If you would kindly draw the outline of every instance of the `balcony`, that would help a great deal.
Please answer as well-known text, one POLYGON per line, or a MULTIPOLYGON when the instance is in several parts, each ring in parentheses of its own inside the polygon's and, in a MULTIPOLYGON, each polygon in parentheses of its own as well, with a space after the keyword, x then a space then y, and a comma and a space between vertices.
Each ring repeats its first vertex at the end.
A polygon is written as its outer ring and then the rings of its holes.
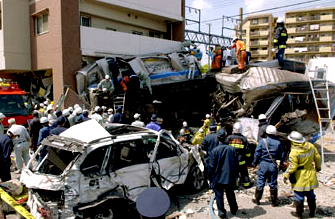
POLYGON ((334 17, 330 14, 328 15, 322 15, 320 16, 320 20, 332 20, 333 18, 334 17))
POLYGON ((153 15, 157 15, 161 17, 177 21, 181 21, 183 20, 182 15, 182 1, 178 0, 168 0, 170 1, 162 0, 129 0, 125 1, 115 0, 93 0, 95 1, 105 3, 111 5, 128 9, 145 13, 153 15))
POLYGON ((288 48, 285 50, 285 53, 288 53, 286 54, 291 53, 295 53, 293 48, 288 48))
POLYGON ((253 31, 255 32, 250 32, 250 36, 259 36, 259 33, 261 32, 257 31, 253 31))
POLYGON ((332 31, 333 27, 330 25, 326 25, 328 26, 322 26, 320 27, 320 31, 332 31))
POLYGON ((269 31, 259 31, 261 37, 262 36, 268 36, 269 35, 269 31))
POLYGON ((330 36, 323 36, 325 37, 320 37, 320 41, 332 41, 332 37, 330 36))
POLYGON ((267 40, 260 40, 259 43, 259 45, 263 46, 264 45, 268 45, 269 44, 267 40))
POLYGON ((143 36, 120 32, 88 27, 81 26, 80 29, 81 45, 82 55, 93 56, 120 55, 143 55, 153 53, 169 53, 180 49, 180 42, 173 41, 150 37, 143 36))
POLYGON ((287 44, 291 44, 296 42, 295 41, 294 38, 288 38, 287 43, 287 44))
POLYGON ((288 28, 287 30, 289 34, 292 33, 296 33, 296 28, 288 28))
POLYGON ((332 47, 328 46, 330 47, 321 47, 319 48, 319 52, 332 52, 332 47))
POLYGON ((295 23, 296 21, 296 17, 292 18, 287 18, 285 19, 285 23, 295 23))
POLYGON ((258 54, 261 55, 267 55, 268 54, 268 50, 258 50, 258 54))

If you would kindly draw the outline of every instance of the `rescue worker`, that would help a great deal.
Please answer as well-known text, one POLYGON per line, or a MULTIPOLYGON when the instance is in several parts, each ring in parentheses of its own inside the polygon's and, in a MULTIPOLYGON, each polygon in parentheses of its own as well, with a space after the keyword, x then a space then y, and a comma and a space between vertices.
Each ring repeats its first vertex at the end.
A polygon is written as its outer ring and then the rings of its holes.
POLYGON ((193 138, 193 131, 188 127, 188 123, 185 121, 183 122, 183 126, 182 130, 184 130, 184 135, 186 138, 186 142, 191 143, 191 139, 193 138))
POLYGON ((108 120, 107 118, 108 123, 111 123, 113 116, 113 110, 114 109, 110 108, 107 110, 108 114, 108 120))
POLYGON ((242 40, 237 37, 236 36, 233 40, 233 45, 231 46, 232 50, 234 48, 236 48, 236 56, 238 60, 238 68, 240 73, 242 73, 244 72, 244 68, 246 57, 246 48, 244 43, 243 40, 242 40))
POLYGON ((170 207, 170 199, 168 195, 163 189, 156 187, 152 187, 147 189, 146 189, 142 192, 140 194, 136 200, 136 208, 142 219, 164 219, 166 214, 168 211, 170 207))
POLYGON ((122 88, 122 89, 125 93, 128 89, 127 85, 129 81, 129 76, 123 76, 125 77, 121 78, 119 83, 122 88))
POLYGON ((10 168, 11 164, 11 160, 10 156, 12 152, 14 147, 12 139, 13 140, 19 133, 16 131, 18 130, 14 127, 9 129, 6 134, 0 135, 0 145, 2 153, 0 156, 0 163, 1 167, 0 176, 1 181, 4 182, 10 180, 11 180, 10 168))
POLYGON ((195 74, 197 60, 195 56, 193 55, 195 54, 194 51, 191 51, 189 56, 187 57, 188 67, 189 65, 188 77, 186 78, 190 79, 194 79, 194 72, 195 74))
POLYGON ((151 84, 151 80, 149 75, 140 71, 138 71, 137 74, 140 80, 140 89, 143 89, 144 85, 145 83, 151 95, 153 94, 152 91, 151 84))
POLYGON ((4 121, 5 115, 4 114, 0 112, 0 135, 3 135, 4 133, 4 126, 2 124, 3 119, 4 121))
POLYGON ((40 123, 40 117, 39 119, 40 114, 36 111, 35 110, 33 114, 33 118, 30 122, 29 125, 30 134, 32 141, 32 148, 34 152, 37 150, 37 144, 39 135, 39 131, 42 127, 40 123))
POLYGON ((59 135, 67 129, 68 128, 65 128, 66 119, 63 117, 59 117, 57 120, 57 127, 53 129, 50 131, 50 135, 59 135))
POLYGON ((140 116, 142 116, 138 113, 137 112, 134 116, 135 121, 131 123, 131 125, 139 127, 145 127, 145 125, 143 121, 142 123, 140 116))
POLYGON ((89 111, 88 110, 84 110, 81 116, 82 120, 82 122, 84 122, 89 120, 92 119, 88 117, 89 115, 89 111))
POLYGON ((47 116, 49 123, 49 125, 51 125, 57 120, 57 116, 54 114, 54 110, 53 105, 50 104, 47 108, 47 116))
POLYGON ((31 139, 29 134, 27 130, 24 126, 20 125, 17 125, 15 120, 16 119, 12 118, 8 120, 8 122, 11 127, 12 128, 10 129, 15 128, 16 133, 17 137, 13 140, 14 149, 15 157, 15 162, 18 169, 15 173, 20 174, 22 170, 23 166, 22 159, 24 163, 26 166, 30 158, 29 151, 29 150, 31 143, 31 139))
POLYGON ((259 125, 258 123, 259 128, 258 135, 258 141, 262 138, 264 138, 266 133, 266 129, 269 124, 265 115, 266 114, 260 114, 258 117, 259 125))
POLYGON ((91 119, 92 119, 96 120, 101 126, 103 123, 103 119, 102 115, 103 111, 101 107, 97 106, 96 106, 94 110, 94 112, 92 116, 91 115, 91 119))
POLYGON ((230 208, 231 214, 236 215, 238 210, 238 206, 236 200, 234 190, 236 187, 236 179, 238 171, 238 161, 237 154, 235 148, 229 146, 224 144, 226 133, 221 129, 218 133, 217 137, 220 143, 216 148, 214 148, 210 154, 207 165, 208 173, 207 175, 210 182, 210 187, 215 191, 215 197, 218 209, 218 214, 220 218, 226 218, 226 211, 224 207, 224 198, 223 196, 225 192, 230 208))
POLYGON ((188 142, 187 142, 184 129, 181 129, 179 134, 177 138, 177 139, 181 144, 186 143, 190 143, 188 142))
POLYGON ((157 116, 156 114, 152 114, 151 118, 151 122, 146 125, 146 128, 151 129, 156 131, 160 131, 161 130, 161 126, 157 123, 157 116))
POLYGON ((260 201, 262 197, 263 192, 266 181, 267 181, 270 188, 270 192, 271 204, 273 206, 278 206, 277 198, 278 198, 277 180, 278 176, 278 168, 276 160, 280 160, 280 166, 283 166, 284 162, 284 152, 281 143, 274 137, 277 133, 276 127, 272 125, 268 125, 266 131, 267 137, 260 139, 256 148, 254 156, 254 160, 252 166, 256 166, 260 162, 257 174, 257 180, 255 192, 255 198, 252 200, 255 204, 260 205, 260 201))
POLYGON ((278 18, 277 21, 277 26, 275 27, 274 34, 274 41, 273 39, 274 49, 272 50, 277 50, 276 55, 276 59, 278 60, 279 64, 279 65, 283 67, 284 63, 284 54, 286 47, 286 42, 288 38, 287 30, 284 26, 284 22, 283 18, 278 18))
POLYGON ((110 79, 110 77, 111 76, 107 75, 106 74, 105 79, 101 80, 101 81, 98 85, 98 87, 102 92, 110 94, 114 91, 114 86, 110 79))
POLYGON ((123 107, 122 106, 118 106, 117 111, 113 116, 112 121, 112 123, 118 123, 127 124, 127 119, 126 117, 122 112, 123 107))
POLYGON ((65 118, 66 121, 64 127, 66 128, 70 128, 70 124, 69 120, 70 114, 70 110, 68 109, 64 109, 62 113, 64 118, 65 118))
POLYGON ((300 132, 292 131, 288 137, 291 143, 291 151, 289 155, 289 166, 284 174, 284 183, 287 183, 287 179, 290 178, 290 175, 295 175, 296 182, 292 184, 292 189, 294 192, 294 201, 296 208, 296 212, 292 212, 292 215, 299 218, 302 218, 302 214, 304 210, 304 197, 307 196, 307 201, 309 208, 309 216, 314 218, 316 209, 316 198, 314 193, 314 189, 318 188, 317 172, 321 171, 321 159, 318 151, 312 143, 307 142, 300 132))
POLYGON ((40 103, 39 106, 40 107, 39 110, 41 114, 41 116, 44 116, 45 112, 44 105, 43 103, 40 103))
POLYGON ((208 131, 210 124, 210 115, 208 114, 206 114, 206 118, 207 119, 203 120, 203 126, 201 127, 204 131, 205 136, 206 135, 210 132, 208 131))
POLYGON ((201 145, 202 150, 205 152, 205 161, 209 157, 212 150, 219 145, 219 141, 217 137, 216 130, 217 132, 217 126, 215 124, 211 124, 209 127, 210 134, 206 136, 205 137, 202 142, 201 145))
POLYGON ((232 135, 228 136, 225 143, 235 148, 236 149, 239 165, 238 171, 239 171, 240 182, 241 182, 244 188, 246 188, 250 186, 250 180, 248 172, 246 163, 246 159, 251 156, 250 150, 249 150, 247 138, 241 134, 242 132, 242 127, 241 123, 238 122, 233 125, 232 135))
MULTIPOLYGON (((49 122, 47 118, 46 117, 42 117, 40 120, 42 127, 39 132, 38 145, 39 146, 44 138, 48 137, 50 135, 50 131, 52 130, 51 126, 49 126, 49 122)), ((40 151, 40 155, 38 161, 38 163, 40 163, 47 153, 47 148, 45 145, 44 148, 40 151)))
POLYGON ((201 127, 195 135, 193 140, 192 141, 192 145, 198 145, 200 146, 204 138, 205 137, 204 132, 202 128, 201 127))
MULTIPOLYGON (((73 122, 73 125, 75 125, 79 123, 80 123, 82 112, 83 114, 83 111, 81 107, 76 107, 74 111, 75 116, 72 118, 73 122)), ((71 125, 71 120, 70 123, 71 125)))

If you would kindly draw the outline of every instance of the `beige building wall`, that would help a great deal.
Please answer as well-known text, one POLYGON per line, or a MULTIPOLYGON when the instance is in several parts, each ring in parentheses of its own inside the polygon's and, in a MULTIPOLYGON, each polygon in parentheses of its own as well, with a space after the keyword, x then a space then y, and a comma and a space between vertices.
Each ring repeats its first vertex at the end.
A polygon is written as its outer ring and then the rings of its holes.
POLYGON ((242 28, 243 31, 242 38, 245 42, 246 50, 251 52, 251 62, 262 61, 268 61, 272 60, 274 55, 271 51, 271 49, 273 46, 273 38, 274 34, 275 22, 276 18, 273 18, 272 14, 261 14, 253 16, 249 16, 243 21, 242 28))
POLYGON ((1 19, 0 42, 0 70, 24 70, 29 71, 31 68, 30 41, 30 37, 29 10, 29 0, 0 0, 1 8, 1 19))
POLYGON ((302 61, 307 63, 311 58, 320 57, 335 57, 335 7, 331 7, 329 8, 323 8, 303 10, 295 11, 291 11, 286 13, 286 25, 288 32, 289 38, 287 44, 287 48, 284 56, 288 59, 293 59, 298 61, 302 61))

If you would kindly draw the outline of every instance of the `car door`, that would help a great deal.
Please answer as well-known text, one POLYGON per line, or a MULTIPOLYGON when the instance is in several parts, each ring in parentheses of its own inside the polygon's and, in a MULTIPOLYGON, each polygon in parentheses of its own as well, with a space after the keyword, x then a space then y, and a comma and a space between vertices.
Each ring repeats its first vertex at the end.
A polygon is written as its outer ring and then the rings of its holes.
POLYGON ((136 201, 136 199, 141 192, 150 186, 149 162, 150 160, 147 154, 145 149, 144 151, 145 143, 140 136, 135 139, 117 142, 113 145, 112 154, 110 158, 110 170, 111 180, 117 183, 124 190, 124 194, 131 200, 136 201))
POLYGON ((156 176, 158 176, 154 182, 157 186, 161 186, 166 189, 170 189, 174 184, 182 184, 185 180, 189 171, 189 167, 188 163, 190 154, 176 143, 174 142, 173 137, 169 132, 163 130, 159 132, 159 133, 153 154, 150 161, 151 165, 151 169, 154 171, 156 176))
POLYGON ((86 203, 98 200, 98 197, 102 194, 107 192, 118 186, 117 182, 112 181, 110 176, 106 168, 110 157, 112 148, 110 145, 105 145, 107 146, 100 147, 88 152, 87 156, 84 159, 79 168, 81 173, 79 183, 79 203, 86 203))

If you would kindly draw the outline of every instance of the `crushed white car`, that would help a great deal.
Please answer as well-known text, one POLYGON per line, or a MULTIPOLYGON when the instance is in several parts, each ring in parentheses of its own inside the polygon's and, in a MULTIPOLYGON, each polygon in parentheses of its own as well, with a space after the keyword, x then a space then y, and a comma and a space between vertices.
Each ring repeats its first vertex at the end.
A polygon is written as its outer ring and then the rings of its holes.
POLYGON ((141 192, 148 187, 157 186, 167 190, 177 184, 187 184, 187 187, 196 190, 202 189, 205 182, 202 163, 196 150, 189 150, 182 147, 168 131, 163 130, 158 132, 143 128, 120 124, 101 126, 94 120, 90 120, 72 127, 64 132, 59 136, 50 136, 43 140, 42 144, 24 169, 21 176, 21 182, 25 184, 29 191, 28 205, 33 215, 38 218, 124 218, 127 213, 127 207, 132 206, 141 192), (47 147, 48 154, 37 164, 35 157, 43 147, 47 147))

